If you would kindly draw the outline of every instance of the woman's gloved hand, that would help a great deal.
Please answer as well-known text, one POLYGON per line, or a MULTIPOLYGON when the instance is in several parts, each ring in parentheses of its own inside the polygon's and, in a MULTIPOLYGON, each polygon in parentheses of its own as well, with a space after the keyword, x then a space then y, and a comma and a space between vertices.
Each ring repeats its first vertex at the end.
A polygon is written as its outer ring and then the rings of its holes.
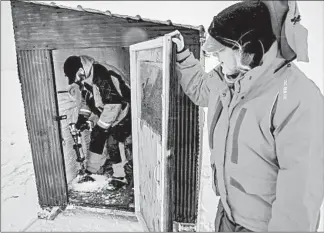
POLYGON ((172 41, 172 42, 176 44, 177 49, 177 53, 179 53, 185 50, 184 38, 183 37, 181 33, 177 30, 173 32, 169 34, 169 35, 173 36, 172 41))

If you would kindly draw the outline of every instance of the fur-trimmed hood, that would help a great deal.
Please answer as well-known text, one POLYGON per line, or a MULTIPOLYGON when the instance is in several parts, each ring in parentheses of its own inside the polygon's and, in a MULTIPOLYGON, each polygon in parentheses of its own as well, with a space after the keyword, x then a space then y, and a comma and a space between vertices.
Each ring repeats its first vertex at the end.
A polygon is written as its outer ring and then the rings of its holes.
POLYGON ((80 57, 83 68, 85 72, 86 78, 84 82, 85 82, 92 86, 93 82, 93 65, 95 62, 95 61, 92 57, 85 55, 81 55, 80 57))

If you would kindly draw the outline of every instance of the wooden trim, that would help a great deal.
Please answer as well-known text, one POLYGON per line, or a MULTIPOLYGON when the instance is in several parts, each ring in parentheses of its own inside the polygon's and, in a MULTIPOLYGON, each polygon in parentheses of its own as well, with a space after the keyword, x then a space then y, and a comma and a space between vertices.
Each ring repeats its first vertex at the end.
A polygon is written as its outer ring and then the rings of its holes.
POLYGON ((170 82, 170 67, 172 51, 172 45, 171 36, 165 35, 163 38, 163 80, 162 109, 162 149, 163 149, 161 161, 161 191, 165 194, 162 196, 161 220, 161 231, 163 232, 168 231, 167 226, 168 228, 169 205, 169 201, 168 192, 164 193, 169 187, 167 176, 168 170, 168 160, 171 155, 171 151, 167 149, 168 125, 169 110, 170 82))
MULTIPOLYGON (((203 190, 201 186, 202 175, 203 165, 203 140, 204 132, 205 116, 205 112, 203 107, 199 107, 199 131, 200 129, 199 136, 199 155, 197 167, 198 167, 197 182, 197 188, 198 206, 196 224, 196 228, 197 232, 201 232, 201 227, 200 223, 201 215, 200 207, 202 206, 203 200, 202 201, 203 195, 203 190)), ((205 71, 206 68, 205 65, 205 57, 202 50, 200 49, 200 63, 205 71)), ((201 39, 200 48, 206 40, 203 38, 201 39)))
POLYGON ((69 211, 69 210, 73 211, 73 210, 85 212, 89 212, 107 215, 111 215, 123 217, 127 218, 131 218, 135 220, 137 219, 136 213, 134 212, 127 211, 123 210, 111 209, 102 208, 85 206, 77 206, 69 204, 65 209, 65 211, 69 211))
POLYGON ((143 231, 146 232, 150 232, 148 228, 147 229, 147 225, 146 222, 141 213, 136 211, 136 215, 138 220, 140 224, 143 228, 143 231))
POLYGON ((202 160, 203 153, 202 155, 203 149, 203 139, 204 131, 205 117, 205 113, 203 108, 201 107, 199 107, 199 130, 200 128, 199 137, 199 145, 200 143, 199 150, 199 155, 197 167, 198 167, 197 181, 198 205, 198 210, 197 215, 196 226, 197 232, 200 232, 201 230, 200 221, 201 217, 201 213, 200 208, 202 206, 203 200, 203 190, 201 186, 201 182, 203 163, 203 158, 202 160))
POLYGON ((151 49, 162 47, 164 43, 164 37, 160 37, 155 39, 154 39, 135 44, 130 46, 130 51, 135 51, 133 52, 140 51, 151 49))
POLYGON ((139 176, 139 163, 138 158, 139 157, 135 156, 138 152, 139 151, 138 144, 138 135, 133 132, 138 132, 138 123, 137 125, 138 119, 137 98, 137 86, 133 87, 137 82, 136 83, 137 70, 136 51, 130 49, 130 69, 131 89, 133 89, 133 91, 131 91, 131 99, 132 107, 131 105, 132 121, 132 132, 133 148, 132 146, 133 159, 134 167, 133 165, 134 181, 134 185, 135 207, 135 211, 139 213, 140 213, 140 209, 139 202, 140 198, 139 187, 139 180, 135 178, 139 176))

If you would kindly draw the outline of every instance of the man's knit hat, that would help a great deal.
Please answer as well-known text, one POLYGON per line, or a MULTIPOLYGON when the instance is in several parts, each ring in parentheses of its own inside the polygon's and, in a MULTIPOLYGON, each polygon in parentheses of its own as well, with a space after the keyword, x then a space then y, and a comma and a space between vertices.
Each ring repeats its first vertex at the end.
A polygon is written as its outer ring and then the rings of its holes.
POLYGON ((70 86, 73 82, 74 84, 76 73, 78 72, 79 68, 82 68, 82 65, 81 60, 79 56, 69 56, 64 63, 64 65, 63 67, 65 75, 68 77, 68 83, 70 86))
POLYGON ((224 10, 214 17, 212 22, 208 30, 209 35, 202 49, 207 52, 215 52, 225 46, 235 49, 240 48, 234 42, 238 43, 244 48, 243 51, 249 53, 258 53, 262 48, 266 53, 276 39, 272 29, 271 20, 269 11, 267 7, 263 2, 257 1, 246 1, 234 4, 224 10))

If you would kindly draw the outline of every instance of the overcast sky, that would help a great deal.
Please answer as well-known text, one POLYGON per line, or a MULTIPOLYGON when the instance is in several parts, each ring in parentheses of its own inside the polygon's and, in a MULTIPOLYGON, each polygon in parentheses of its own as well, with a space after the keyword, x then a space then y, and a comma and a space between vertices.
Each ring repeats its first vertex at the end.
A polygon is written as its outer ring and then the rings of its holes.
MULTIPOLYGON (((189 24, 195 26, 202 25, 207 29, 214 15, 226 7, 234 3, 236 1, 55 1, 57 4, 75 7, 80 4, 85 8, 89 8, 98 9, 104 11, 109 10, 113 13, 129 15, 133 16, 140 15, 144 18, 163 20, 169 19, 175 23, 189 24)), ((302 19, 301 23, 309 30, 309 51, 310 63, 306 64, 300 63, 299 66, 305 73, 319 85, 322 90, 324 86, 323 82, 324 70, 323 66, 324 62, 323 58, 324 50, 323 44, 324 20, 323 16, 324 10, 324 5, 323 1, 298 1, 299 9, 301 13, 302 19)), ((9 70, 16 69, 16 59, 10 5, 10 1, 1 1, 1 69, 9 70)))

